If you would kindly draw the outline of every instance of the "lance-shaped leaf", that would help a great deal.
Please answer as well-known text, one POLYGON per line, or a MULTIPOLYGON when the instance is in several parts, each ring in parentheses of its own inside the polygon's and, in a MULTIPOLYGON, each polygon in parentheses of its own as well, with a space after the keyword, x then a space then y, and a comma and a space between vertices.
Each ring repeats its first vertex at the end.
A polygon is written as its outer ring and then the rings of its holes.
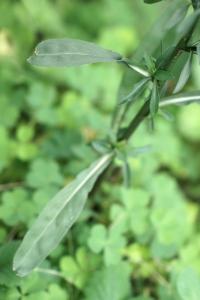
POLYGON ((192 53, 193 52, 189 53, 189 55, 184 67, 183 68, 180 75, 179 79, 173 92, 175 94, 181 91, 184 87, 188 81, 191 73, 192 59, 192 53))
POLYGON ((162 99, 162 100, 159 105, 160 108, 163 107, 170 105, 180 105, 189 104, 195 102, 199 102, 200 104, 200 91, 197 91, 193 92, 183 93, 167 97, 162 99))
POLYGON ((59 243, 79 216, 85 204, 89 193, 92 189, 96 181, 100 175, 111 162, 113 154, 111 153, 103 156, 92 164, 89 168, 80 173, 79 176, 66 187, 59 192, 46 206, 37 219, 30 230, 25 236, 20 246, 15 255, 14 260, 13 269, 17 272, 19 276, 24 276, 28 274, 45 259, 48 255, 59 243))
POLYGON ((105 62, 120 61, 123 57, 117 53, 103 48, 93 43, 80 40, 70 39, 51 39, 42 42, 38 44, 33 55, 28 60, 31 64, 40 66, 49 67, 64 67, 95 63, 100 62, 105 62))
POLYGON ((154 117, 158 110, 159 106, 160 99, 160 95, 157 81, 155 80, 153 84, 153 85, 150 101, 150 113, 152 117, 154 117))
POLYGON ((131 92, 126 96, 122 99, 121 104, 125 103, 126 102, 130 102, 134 100, 136 96, 138 96, 143 92, 146 87, 147 82, 149 82, 150 78, 146 78, 144 79, 143 79, 134 85, 134 86, 131 92))

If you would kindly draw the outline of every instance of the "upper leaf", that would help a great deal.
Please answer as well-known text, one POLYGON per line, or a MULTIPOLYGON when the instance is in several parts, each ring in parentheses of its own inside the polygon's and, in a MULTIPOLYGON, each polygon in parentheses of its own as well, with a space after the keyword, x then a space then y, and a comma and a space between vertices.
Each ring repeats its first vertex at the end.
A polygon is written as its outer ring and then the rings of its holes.
POLYGON ((64 67, 101 62, 109 62, 121 60, 122 56, 118 53, 107 50, 99 46, 92 43, 80 40, 70 39, 51 39, 39 43, 35 50, 35 53, 28 60, 31 64, 40 66, 49 67, 64 67))
POLYGON ((78 218, 84 206, 88 196, 96 181, 99 176, 109 164, 112 158, 112 154, 106 154, 96 161, 87 169, 80 173, 78 177, 71 183, 57 194, 47 205, 41 213, 35 223, 25 236, 14 258, 14 262, 13 269, 17 272, 19 276, 24 276, 29 273, 44 260, 49 253, 56 247, 70 228, 78 218))

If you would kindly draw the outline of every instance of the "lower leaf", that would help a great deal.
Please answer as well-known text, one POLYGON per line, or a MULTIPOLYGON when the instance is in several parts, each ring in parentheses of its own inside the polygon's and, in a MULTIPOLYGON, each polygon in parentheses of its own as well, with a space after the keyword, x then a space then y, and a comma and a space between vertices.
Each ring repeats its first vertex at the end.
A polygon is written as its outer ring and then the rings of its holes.
POLYGON ((16 271, 19 276, 24 276, 28 274, 45 259, 48 255, 59 243, 79 216, 84 206, 88 196, 100 174, 102 173, 112 160, 113 154, 111 153, 103 156, 92 164, 89 168, 80 173, 76 179, 58 193, 47 205, 41 213, 35 223, 25 236, 23 241, 16 253, 14 259, 13 269, 16 271))

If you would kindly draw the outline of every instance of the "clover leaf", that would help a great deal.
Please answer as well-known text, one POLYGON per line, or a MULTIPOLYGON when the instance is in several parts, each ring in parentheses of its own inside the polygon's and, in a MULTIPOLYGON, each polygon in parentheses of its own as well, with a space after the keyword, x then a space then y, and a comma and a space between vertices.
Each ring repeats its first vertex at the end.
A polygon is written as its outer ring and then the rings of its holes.
POLYGON ((93 226, 88 240, 88 245, 91 250, 95 253, 99 253, 103 251, 104 259, 106 265, 110 265, 115 264, 119 262, 121 258, 121 254, 122 250, 125 245, 125 239, 120 232, 119 232, 113 227, 111 227, 107 229, 104 225, 99 224, 93 226))

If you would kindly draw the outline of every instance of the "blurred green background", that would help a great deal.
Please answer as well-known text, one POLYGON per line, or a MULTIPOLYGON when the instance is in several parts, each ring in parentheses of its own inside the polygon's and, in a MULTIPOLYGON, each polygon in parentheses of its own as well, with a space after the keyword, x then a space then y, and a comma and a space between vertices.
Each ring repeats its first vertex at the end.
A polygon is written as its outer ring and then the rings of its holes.
MULTIPOLYGON (((31 67, 26 61, 39 41, 48 38, 71 37, 95 42, 100 45, 128 56, 132 54, 147 30, 163 9, 164 5, 145 5, 139 0, 0 0, 0 184, 0 300, 7 300, 135 300, 148 300, 152 299, 169 300, 200 300, 200 238, 199 229, 200 211, 199 207, 200 195, 200 106, 194 104, 172 110, 174 118, 169 122, 158 115, 155 133, 151 134, 145 125, 141 126, 134 138, 134 146, 152 145, 153 152, 135 157, 130 160, 133 176, 132 188, 128 190, 121 185, 122 177, 119 168, 115 168, 91 195, 86 207, 79 220, 62 243, 50 256, 41 267, 26 278, 18 278, 10 270, 12 255, 23 236, 47 201, 95 158, 97 154, 89 147, 92 139, 104 137, 109 128, 111 115, 115 104, 118 88, 124 71, 123 66, 112 64, 100 64, 64 69, 46 69, 31 67)), ((200 67, 194 59, 193 75, 186 89, 200 89, 200 67)))

